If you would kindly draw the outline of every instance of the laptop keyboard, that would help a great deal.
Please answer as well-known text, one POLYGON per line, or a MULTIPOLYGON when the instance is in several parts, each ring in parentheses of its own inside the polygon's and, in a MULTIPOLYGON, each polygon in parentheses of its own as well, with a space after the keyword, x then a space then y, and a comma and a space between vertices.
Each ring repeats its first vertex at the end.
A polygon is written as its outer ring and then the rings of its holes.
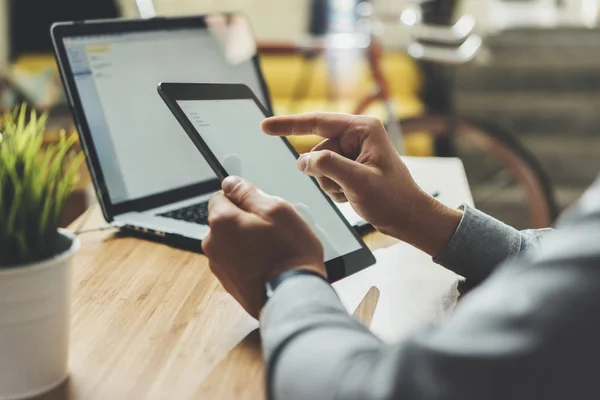
POLYGON ((179 209, 173 210, 167 212, 162 214, 158 214, 158 216, 194 223, 202 225, 208 225, 208 202, 204 202, 202 203, 196 204, 179 209))

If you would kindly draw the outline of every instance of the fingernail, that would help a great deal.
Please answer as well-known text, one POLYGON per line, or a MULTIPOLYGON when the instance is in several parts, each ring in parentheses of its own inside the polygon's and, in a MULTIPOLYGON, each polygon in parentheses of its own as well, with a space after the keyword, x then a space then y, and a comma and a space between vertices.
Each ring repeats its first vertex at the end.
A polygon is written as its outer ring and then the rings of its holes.
POLYGON ((241 178, 240 177, 231 175, 225 178, 222 183, 222 188, 224 193, 227 194, 231 192, 235 186, 241 182, 241 178))
POLYGON ((261 124, 261 128, 265 129, 268 128, 269 123, 276 117, 268 117, 264 119, 261 124))
POLYGON ((297 166, 299 170, 304 171, 305 171, 308 165, 309 155, 310 154, 304 154, 300 156, 297 161, 297 166))

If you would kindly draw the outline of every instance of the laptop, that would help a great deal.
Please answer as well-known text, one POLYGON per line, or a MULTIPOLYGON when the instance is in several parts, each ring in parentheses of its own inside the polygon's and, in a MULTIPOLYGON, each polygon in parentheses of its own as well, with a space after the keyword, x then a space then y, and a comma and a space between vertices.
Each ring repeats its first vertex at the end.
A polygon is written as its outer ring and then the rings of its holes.
POLYGON ((231 13, 179 18, 156 18, 144 20, 111 20, 57 23, 50 29, 61 75, 99 202, 106 221, 124 230, 195 245, 208 234, 207 202, 211 195, 220 188, 220 182, 156 92, 157 83, 164 81, 215 83, 242 83, 250 87, 264 107, 271 111, 269 94, 260 68, 256 45, 249 21, 243 14, 231 13))

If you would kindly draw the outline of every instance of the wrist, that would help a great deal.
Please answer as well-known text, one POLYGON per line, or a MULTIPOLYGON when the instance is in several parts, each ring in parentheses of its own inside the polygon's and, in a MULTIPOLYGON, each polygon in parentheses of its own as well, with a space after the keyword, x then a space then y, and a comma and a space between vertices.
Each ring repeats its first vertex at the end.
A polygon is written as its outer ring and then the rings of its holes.
POLYGON ((398 229, 398 233, 395 237, 416 247, 433 257, 436 257, 446 245, 455 232, 462 218, 463 213, 462 210, 450 208, 446 206, 431 196, 424 192, 420 192, 414 201, 405 224, 398 229))
POLYGON ((323 274, 321 270, 312 268, 292 268, 294 269, 289 269, 281 273, 274 278, 269 280, 265 283, 265 304, 274 294, 276 289, 282 284, 289 279, 302 276, 311 276, 322 280, 326 283, 329 284, 327 277, 323 274))
POLYGON ((277 279, 283 274, 289 271, 298 270, 304 270, 311 271, 320 275, 325 279, 327 279, 327 275, 325 267, 323 263, 302 263, 293 266, 273 269, 266 274, 265 279, 265 283, 267 283, 277 279))

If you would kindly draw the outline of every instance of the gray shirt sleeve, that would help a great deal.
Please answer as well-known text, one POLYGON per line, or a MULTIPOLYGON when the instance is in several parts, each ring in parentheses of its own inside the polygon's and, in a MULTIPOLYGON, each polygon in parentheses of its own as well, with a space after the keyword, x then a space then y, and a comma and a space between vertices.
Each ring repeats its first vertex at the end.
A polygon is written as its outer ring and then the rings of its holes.
POLYGON ((522 252, 536 245, 543 236, 552 231, 551 229, 519 231, 486 214, 467 205, 462 205, 463 211, 463 216, 456 231, 445 247, 434 261, 475 283, 481 282, 500 264, 509 258, 518 256, 522 252))
MULTIPOLYGON (((600 383, 597 378, 596 360, 600 351, 600 324, 597 320, 600 313, 600 182, 596 183, 559 224, 560 232, 550 234, 534 249, 524 252, 522 243, 527 237, 514 232, 496 238, 506 251, 493 255, 498 262, 510 258, 492 273, 486 281, 462 300, 451 317, 445 323, 422 330, 405 342, 395 345, 384 344, 346 313, 332 288, 318 278, 303 276, 288 280, 279 287, 265 308, 261 324, 264 350, 268 367, 268 392, 271 399, 374 399, 443 399, 447 400, 600 398, 600 383)), ((442 263, 454 249, 447 248, 447 254, 439 255, 442 263)), ((487 260, 484 254, 471 260, 487 260)), ((470 244, 466 237, 462 241, 470 248, 470 244)))

